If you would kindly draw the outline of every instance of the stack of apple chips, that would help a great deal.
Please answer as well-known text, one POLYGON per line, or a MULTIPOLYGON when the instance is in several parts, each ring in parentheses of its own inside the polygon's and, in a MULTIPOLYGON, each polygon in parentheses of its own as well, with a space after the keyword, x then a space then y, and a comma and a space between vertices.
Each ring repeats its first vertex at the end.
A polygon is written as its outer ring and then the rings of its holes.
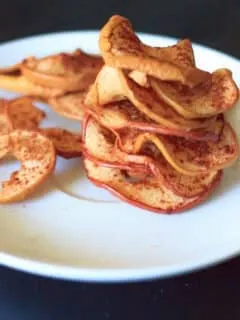
POLYGON ((224 113, 235 105, 238 99, 238 89, 229 70, 220 68, 211 74, 196 67, 192 46, 190 40, 183 40, 170 47, 152 47, 145 44, 136 36, 130 22, 121 16, 113 16, 101 30, 99 43, 101 52, 105 63, 88 93, 85 102, 87 110, 83 122, 83 145, 84 163, 89 179, 99 186, 107 189, 131 204, 156 212, 179 212, 194 206, 207 197, 219 184, 223 169, 231 165, 238 158, 238 143, 232 127, 224 118, 224 113))

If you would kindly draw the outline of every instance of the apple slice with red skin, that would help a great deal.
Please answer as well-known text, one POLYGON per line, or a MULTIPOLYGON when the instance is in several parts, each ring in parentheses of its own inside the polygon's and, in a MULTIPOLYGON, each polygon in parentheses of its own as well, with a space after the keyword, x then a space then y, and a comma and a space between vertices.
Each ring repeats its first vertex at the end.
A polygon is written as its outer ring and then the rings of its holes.
POLYGON ((200 141, 203 140, 210 141, 216 141, 218 140, 224 125, 224 118, 222 114, 218 116, 215 120, 211 122, 207 128, 205 128, 190 130, 183 128, 176 129, 165 127, 159 124, 152 120, 135 108, 131 102, 126 100, 108 104, 104 106, 99 106, 95 105, 87 108, 88 113, 89 113, 99 122, 104 126, 116 131, 127 128, 137 129, 146 132, 150 132, 159 133, 165 135, 171 135, 189 138, 200 141))
POLYGON ((140 155, 134 155, 123 152, 119 149, 116 143, 116 136, 107 129, 98 124, 94 119, 89 116, 86 116, 83 123, 83 145, 82 150, 85 157, 86 158, 99 165, 114 168, 119 168, 123 170, 130 170, 132 178, 138 178, 145 179, 145 177, 154 176, 164 185, 168 188, 172 190, 177 194, 186 197, 190 197, 197 196, 205 192, 214 177, 217 173, 212 171, 210 174, 190 176, 184 175, 175 170, 164 158, 160 152, 154 159, 155 153, 151 148, 145 148, 144 153, 140 155))
POLYGON ((135 130, 126 130, 118 135, 119 146, 121 150, 127 153, 142 155, 141 149, 146 144, 152 144, 175 169, 183 174, 193 176, 223 169, 233 164, 239 156, 239 148, 236 135, 229 123, 225 122, 224 127, 218 142, 206 141, 198 141, 187 139, 180 137, 169 136, 152 133, 146 133, 135 130))
POLYGON ((193 130, 198 130, 203 129, 203 135, 205 135, 204 129, 209 131, 209 127, 215 122, 216 117, 197 119, 185 119, 180 115, 171 107, 161 100, 154 90, 151 88, 146 88, 139 85, 129 77, 126 73, 121 70, 112 68, 105 65, 99 73, 94 83, 89 90, 85 100, 86 107, 90 109, 96 106, 102 106, 102 108, 107 107, 108 104, 118 101, 126 100, 130 101, 135 108, 141 113, 153 121, 152 122, 161 127, 171 130, 185 133, 185 135, 193 130))
POLYGON ((90 114, 86 113, 83 120, 82 127, 82 151, 85 156, 92 159, 95 161, 104 165, 104 163, 108 166, 116 167, 120 167, 123 169, 128 169, 133 167, 140 170, 145 172, 148 171, 145 164, 147 160, 144 156, 134 155, 128 154, 122 151, 116 146, 117 142, 117 136, 112 132, 108 129, 97 123, 97 122, 90 114))
POLYGON ((216 188, 221 180, 222 173, 220 170, 212 180, 205 192, 198 196, 190 198, 187 198, 176 195, 173 191, 164 186, 159 179, 151 177, 147 180, 133 183, 127 180, 122 170, 116 168, 102 167, 87 159, 84 159, 85 168, 89 179, 97 186, 106 189, 122 200, 134 206, 153 212, 170 214, 185 211, 197 205, 206 199, 216 188))

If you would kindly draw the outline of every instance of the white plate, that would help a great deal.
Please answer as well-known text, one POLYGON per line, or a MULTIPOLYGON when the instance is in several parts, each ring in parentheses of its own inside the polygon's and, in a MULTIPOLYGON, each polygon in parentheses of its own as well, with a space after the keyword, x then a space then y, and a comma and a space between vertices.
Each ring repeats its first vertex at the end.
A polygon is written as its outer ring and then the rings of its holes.
MULTIPOLYGON (((93 186, 85 179, 80 160, 67 160, 58 159, 57 171, 54 177, 50 180, 29 200, 19 204, 0 206, 0 262, 4 265, 34 273, 68 279, 78 279, 102 281, 112 281, 144 279, 181 273, 221 261, 240 252, 240 210, 238 206, 240 197, 240 166, 239 161, 233 168, 226 170, 224 180, 216 193, 203 204, 185 213, 177 215, 159 215, 135 208, 118 200, 106 192, 93 186)), ((0 45, 0 66, 11 65, 29 55, 43 56, 61 51, 70 51, 80 47, 90 52, 98 52, 98 32, 70 32, 33 37, 0 45)), ((222 67, 226 67, 231 69, 238 84, 240 83, 240 62, 229 56, 201 46, 195 45, 196 58, 199 66, 210 71, 222 67)), ((56 115, 45 106, 41 105, 48 114, 48 120, 45 124, 57 125, 72 129, 79 130, 79 124, 56 115)), ((142 34, 141 37, 148 43, 160 46, 171 45, 175 40, 164 37, 142 34)), ((0 166, 0 176, 3 180, 17 164, 12 163, 0 166)), ((233 126, 240 132, 239 111, 236 107, 230 116, 233 126)), ((1 91, 0 96, 11 97, 16 95, 1 91)))

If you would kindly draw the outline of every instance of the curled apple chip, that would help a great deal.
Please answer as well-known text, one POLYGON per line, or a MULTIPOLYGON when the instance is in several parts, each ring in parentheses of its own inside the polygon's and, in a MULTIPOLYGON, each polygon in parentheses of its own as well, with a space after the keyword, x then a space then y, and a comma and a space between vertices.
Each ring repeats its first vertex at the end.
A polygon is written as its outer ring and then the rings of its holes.
POLYGON ((100 125, 93 118, 87 114, 84 118, 83 122, 82 139, 83 140, 82 151, 84 155, 95 160, 103 165, 105 162, 107 166, 119 167, 127 169, 132 167, 139 168, 143 171, 146 171, 145 166, 145 162, 144 157, 136 155, 127 154, 119 149, 114 147, 116 143, 116 137, 114 133, 100 125))
POLYGON ((85 159, 84 162, 88 177, 91 181, 99 187, 107 189, 122 200, 127 202, 132 205, 140 208, 159 213, 175 213, 192 208, 207 198, 216 188, 220 182, 222 173, 220 171, 214 176, 205 192, 200 195, 195 197, 187 198, 177 195, 165 186, 157 179, 153 177, 150 177, 146 180, 133 183, 127 180, 123 171, 119 169, 100 166, 92 161, 85 159))
POLYGON ((214 172, 192 176, 182 174, 175 170, 166 160, 158 150, 153 148, 155 146, 145 145, 141 155, 128 154, 121 151, 116 144, 116 136, 107 129, 102 127, 92 118, 88 117, 84 122, 83 131, 83 151, 85 158, 86 158, 102 166, 112 167, 131 171, 131 177, 144 179, 152 175, 160 181, 167 187, 172 190, 177 194, 186 197, 191 197, 199 195, 205 192, 212 180, 212 178, 218 173, 214 172))
POLYGON ((57 88, 69 92, 82 90, 88 88, 89 85, 93 83, 98 72, 103 64, 103 61, 101 57, 97 55, 90 55, 78 49, 72 53, 61 53, 49 56, 39 59, 32 57, 23 61, 21 65, 21 72, 27 79, 35 84, 46 87, 53 88, 57 88))
POLYGON ((55 153, 55 149, 52 142, 46 137, 36 132, 21 130, 15 130, 9 134, 8 141, 8 152, 12 154, 17 160, 21 162, 21 167, 19 171, 13 172, 9 180, 3 182, 0 192, 0 203, 7 203, 24 200, 42 183, 45 181, 52 172, 55 166, 55 161, 56 157, 55 153))
POLYGON ((155 122, 162 126, 180 131, 188 131, 196 129, 205 128, 209 127, 216 118, 198 119, 193 120, 184 118, 176 112, 173 108, 169 106, 162 100, 158 96, 151 88, 145 88, 140 86, 131 79, 121 70, 105 66, 104 66, 99 73, 94 83, 88 93, 85 100, 85 104, 91 108, 91 106, 99 105, 103 105, 117 101, 128 99, 139 111, 155 122))
POLYGON ((182 85, 164 82, 153 78, 149 80, 151 86, 159 96, 163 100, 185 118, 193 119, 203 117, 209 117, 229 110, 237 102, 239 94, 238 88, 232 77, 232 73, 226 69, 217 69, 211 76, 210 80, 194 88, 189 89, 188 87, 182 85))
POLYGON ((58 96, 64 94, 64 90, 57 88, 50 88, 38 85, 35 84, 28 80, 25 76, 21 75, 0 74, 0 88, 6 90, 34 97, 45 100, 46 99, 52 97, 58 96))
POLYGON ((56 150, 57 155, 67 159, 73 158, 80 157, 82 153, 81 136, 60 128, 44 128, 39 131, 44 135, 48 137, 53 143, 56 150))
POLYGON ((137 70, 164 81, 177 81, 192 87, 198 84, 207 81, 210 73, 197 69, 194 64, 192 48, 190 42, 187 40, 182 41, 171 47, 163 48, 150 47, 142 43, 135 33, 129 20, 118 15, 113 15, 108 21, 101 30, 99 42, 100 49, 106 64, 113 67, 122 69, 137 70))
POLYGON ((33 99, 29 97, 22 97, 15 99, 6 101, 5 106, 5 113, 8 119, 9 123, 9 128, 11 128, 11 130, 19 129, 32 130, 37 129, 45 117, 45 113, 41 110, 37 108, 33 105, 33 99))
POLYGON ((166 47, 155 47, 144 44, 142 44, 145 52, 150 56, 162 61, 167 61, 171 63, 175 64, 184 68, 195 67, 196 67, 194 53, 191 41, 188 39, 184 39, 179 41, 174 45, 166 47))
POLYGON ((104 106, 99 106, 95 105, 88 108, 87 112, 91 114, 96 120, 104 126, 110 129, 115 130, 121 130, 125 128, 137 129, 142 131, 159 133, 161 134, 178 136, 195 139, 196 140, 206 140, 217 141, 221 132, 223 128, 224 122, 223 116, 221 114, 205 128, 189 130, 183 127, 176 129, 170 128, 166 126, 160 125, 153 120, 149 118, 138 110, 131 102, 126 100, 108 104, 104 106))
POLYGON ((198 141, 182 138, 184 137, 178 137, 149 133, 143 133, 136 130, 125 130, 125 132, 121 132, 119 143, 121 149, 128 153, 141 154, 141 150, 145 143, 153 144, 161 153, 168 162, 178 171, 187 175, 198 175, 202 173, 219 170, 229 166, 238 158, 239 150, 237 138, 233 130, 229 124, 225 122, 222 132, 217 142, 207 141, 198 141))
POLYGON ((194 197, 202 194, 208 189, 209 185, 214 177, 218 174, 217 171, 211 171, 203 174, 193 175, 187 175, 180 172, 176 170, 171 165, 164 157, 154 145, 150 144, 145 144, 141 151, 142 156, 149 158, 148 165, 151 172, 154 176, 160 180, 163 180, 164 185, 166 186, 177 194, 186 197, 194 197))
POLYGON ((52 109, 59 114, 67 118, 75 120, 82 120, 85 110, 85 105, 84 103, 86 95, 86 91, 79 91, 81 92, 71 93, 62 96, 50 98, 48 101, 49 104, 52 109))

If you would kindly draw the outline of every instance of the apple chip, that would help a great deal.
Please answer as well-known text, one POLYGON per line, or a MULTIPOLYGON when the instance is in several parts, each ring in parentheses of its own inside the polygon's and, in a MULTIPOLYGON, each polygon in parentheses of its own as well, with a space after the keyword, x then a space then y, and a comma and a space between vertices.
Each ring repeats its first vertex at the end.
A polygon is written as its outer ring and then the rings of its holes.
POLYGON ((120 70, 106 66, 104 66, 99 73, 94 84, 89 91, 86 97, 85 104, 90 107, 97 105, 103 105, 117 101, 127 99, 142 113, 152 120, 165 127, 179 131, 189 131, 194 129, 207 128, 216 118, 199 119, 197 120, 185 119, 163 101, 158 96, 151 88, 144 88, 136 83, 120 70))
POLYGON ((88 54, 78 49, 72 53, 62 53, 45 57, 41 59, 39 59, 32 57, 24 60, 21 65, 21 69, 22 73, 27 79, 35 84, 46 87, 55 89, 55 88, 63 90, 65 92, 70 92, 82 90, 88 88, 89 85, 93 83, 99 70, 103 64, 103 60, 100 56, 88 54))
POLYGON ((59 114, 67 118, 75 120, 82 120, 84 114, 85 108, 85 104, 84 104, 86 93, 85 91, 79 91, 81 92, 74 93, 70 93, 62 96, 50 98, 48 101, 49 104, 52 109, 59 114))
POLYGON ((145 145, 141 155, 126 154, 116 147, 116 137, 108 130, 99 125, 95 120, 89 117, 84 121, 83 132, 83 153, 86 158, 102 166, 113 167, 126 170, 130 170, 131 178, 144 180, 151 175, 158 179, 167 187, 172 190, 177 194, 186 197, 191 197, 199 195, 205 192, 214 177, 217 173, 213 172, 192 176, 182 174, 177 171, 171 166, 157 149, 149 145, 145 145))
POLYGON ((133 183, 127 180, 123 171, 119 169, 100 166, 92 161, 85 159, 84 162, 88 177, 93 183, 100 187, 108 190, 121 199, 137 207, 159 213, 177 213, 191 208, 204 200, 215 190, 219 183, 222 175, 221 171, 214 176, 205 192, 198 196, 189 198, 182 197, 176 194, 165 186, 157 179, 153 177, 149 177, 147 180, 133 183))
POLYGON ((56 158, 54 144, 47 138, 39 133, 22 130, 14 130, 9 136, 8 150, 17 160, 21 162, 21 167, 19 171, 13 172, 9 180, 3 182, 0 192, 0 203, 7 203, 24 200, 41 184, 45 181, 52 172, 55 166, 55 160, 56 158))
POLYGON ((239 154, 239 150, 237 138, 229 123, 225 123, 221 134, 219 138, 218 142, 206 141, 197 141, 183 138, 183 137, 168 136, 164 135, 149 133, 143 133, 136 130, 126 130, 120 134, 119 145, 122 150, 128 153, 138 154, 142 154, 141 150, 145 143, 152 144, 159 150, 167 161, 178 171, 187 175, 198 175, 202 173, 219 170, 229 166, 235 162, 239 154))
POLYGON ((8 119, 9 123, 9 128, 11 128, 11 130, 19 129, 32 130, 37 129, 45 117, 45 113, 41 110, 37 108, 33 105, 33 99, 29 97, 22 97, 15 99, 6 101, 5 106, 5 113, 8 119))
POLYGON ((64 90, 57 88, 50 88, 34 84, 22 75, 10 75, 0 74, 0 88, 6 90, 18 93, 25 95, 32 96, 44 100, 48 98, 58 96, 64 94, 64 90))
POLYGON ((142 113, 129 101, 125 100, 108 104, 103 106, 99 106, 95 105, 88 108, 87 112, 93 116, 96 120, 104 126, 115 131, 118 130, 118 131, 126 128, 137 129, 142 131, 160 133, 160 134, 169 135, 180 136, 197 140, 206 140, 217 141, 221 132, 223 128, 224 122, 223 115, 220 115, 205 128, 199 129, 188 130, 183 127, 178 129, 173 129, 159 124, 142 113))
POLYGON ((72 133, 66 130, 59 128, 44 128, 39 131, 44 135, 48 137, 53 143, 57 153, 60 156, 67 159, 73 158, 80 157, 82 153, 81 136, 77 134, 72 133))
POLYGON ((239 94, 239 90, 232 77, 232 73, 226 69, 218 69, 211 75, 211 79, 207 82, 194 88, 189 89, 188 87, 182 85, 169 83, 152 78, 149 80, 152 87, 163 101, 172 107, 180 114, 184 117, 191 119, 203 117, 209 117, 220 113, 225 112, 234 106, 238 99, 239 94))
POLYGON ((107 166, 118 167, 125 168, 127 169, 133 167, 142 169, 142 171, 146 171, 144 165, 145 167, 144 157, 136 155, 130 155, 123 152, 118 148, 114 148, 116 141, 116 136, 112 132, 100 125, 92 118, 88 115, 86 115, 83 121, 83 127, 82 138, 83 142, 82 151, 84 155, 97 161, 104 165, 105 162, 107 166))
POLYGON ((209 77, 209 73, 198 69, 194 66, 193 54, 191 46, 188 40, 182 41, 171 47, 163 48, 156 48, 148 46, 142 43, 135 33, 129 20, 118 15, 113 15, 108 21, 101 30, 99 42, 100 49, 106 64, 113 67, 118 68, 132 70, 137 70, 164 81, 177 81, 192 87, 198 84, 206 81, 209 77))

